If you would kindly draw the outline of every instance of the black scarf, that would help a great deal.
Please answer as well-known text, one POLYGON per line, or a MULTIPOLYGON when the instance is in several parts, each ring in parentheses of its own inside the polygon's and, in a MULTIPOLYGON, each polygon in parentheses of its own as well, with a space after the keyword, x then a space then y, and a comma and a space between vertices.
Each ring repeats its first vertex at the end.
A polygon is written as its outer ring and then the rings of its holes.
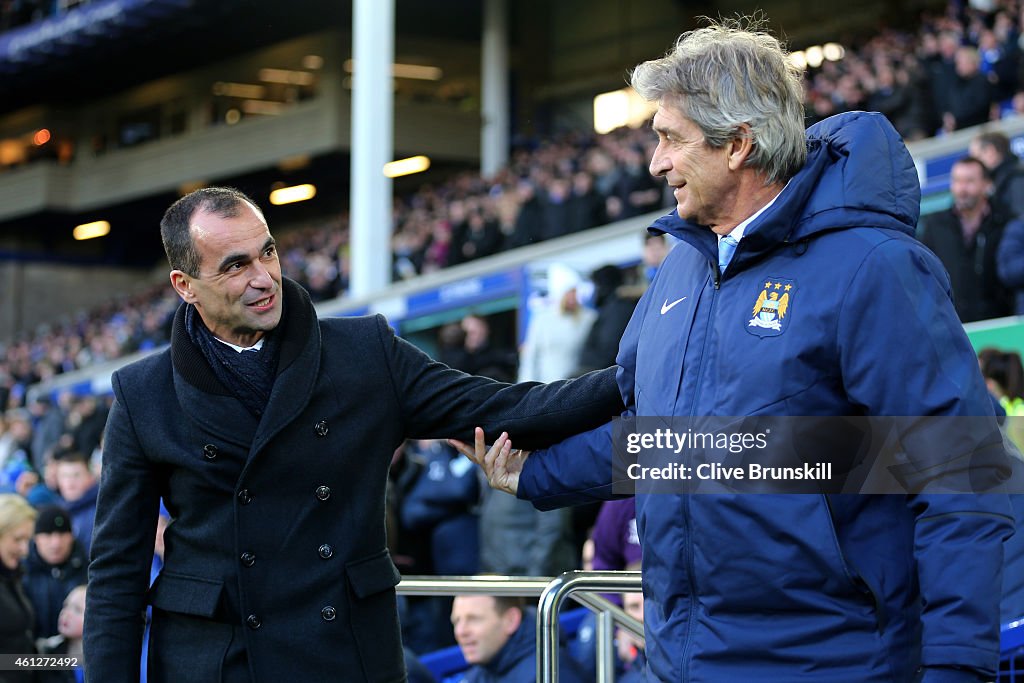
POLYGON ((261 417, 266 407, 275 381, 279 355, 279 339, 278 328, 265 334, 262 349, 239 352, 216 339, 196 313, 193 305, 187 305, 185 313, 185 325, 189 337, 200 350, 218 380, 257 418, 261 417))

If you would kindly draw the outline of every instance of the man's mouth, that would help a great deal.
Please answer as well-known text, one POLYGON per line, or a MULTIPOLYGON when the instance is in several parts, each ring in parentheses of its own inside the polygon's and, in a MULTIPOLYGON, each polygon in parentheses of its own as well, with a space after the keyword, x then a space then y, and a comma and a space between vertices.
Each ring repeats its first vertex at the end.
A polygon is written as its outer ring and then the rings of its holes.
POLYGON ((270 307, 273 303, 275 299, 275 295, 272 295, 246 305, 249 307, 259 309, 266 309, 270 307))

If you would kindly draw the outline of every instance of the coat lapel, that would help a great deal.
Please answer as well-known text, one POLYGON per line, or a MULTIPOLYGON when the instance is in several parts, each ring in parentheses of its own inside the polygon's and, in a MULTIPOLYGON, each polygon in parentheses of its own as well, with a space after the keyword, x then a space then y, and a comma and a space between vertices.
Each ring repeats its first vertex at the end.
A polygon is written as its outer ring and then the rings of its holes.
POLYGON ((298 284, 286 278, 282 284, 284 296, 283 336, 277 375, 266 410, 259 422, 216 377, 201 352, 190 339, 185 327, 185 305, 178 307, 173 324, 171 350, 175 374, 175 389, 179 403, 187 414, 202 428, 249 453, 249 460, 306 407, 316 382, 320 363, 320 329, 311 300, 298 284))

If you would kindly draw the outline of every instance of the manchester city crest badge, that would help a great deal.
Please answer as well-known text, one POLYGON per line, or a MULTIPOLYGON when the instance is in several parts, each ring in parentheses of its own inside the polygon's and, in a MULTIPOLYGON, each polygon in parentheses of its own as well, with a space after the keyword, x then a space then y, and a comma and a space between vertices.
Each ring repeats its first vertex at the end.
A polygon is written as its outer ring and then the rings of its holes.
POLYGON ((788 326, 788 321, 792 313, 791 309, 796 291, 795 283, 791 280, 780 278, 765 279, 763 286, 756 297, 752 310, 752 316, 747 323, 746 327, 747 331, 760 337, 775 336, 783 333, 788 326))

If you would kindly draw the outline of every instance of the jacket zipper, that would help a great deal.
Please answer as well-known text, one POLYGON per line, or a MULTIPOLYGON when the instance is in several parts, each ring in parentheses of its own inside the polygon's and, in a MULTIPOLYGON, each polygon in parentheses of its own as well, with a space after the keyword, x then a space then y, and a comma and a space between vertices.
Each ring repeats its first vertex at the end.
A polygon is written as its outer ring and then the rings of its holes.
MULTIPOLYGON (((691 495, 683 493, 683 514, 687 571, 687 581, 689 600, 689 608, 687 634, 681 658, 683 683, 689 682, 689 668, 687 664, 696 623, 697 602, 694 575, 693 544, 691 518, 691 495)), ((712 333, 714 316, 717 300, 717 293, 720 287, 721 273, 716 262, 714 268, 714 286, 705 329, 705 337, 703 341, 698 364, 698 374, 694 395, 688 414, 692 418, 700 396, 708 341, 712 333)))

